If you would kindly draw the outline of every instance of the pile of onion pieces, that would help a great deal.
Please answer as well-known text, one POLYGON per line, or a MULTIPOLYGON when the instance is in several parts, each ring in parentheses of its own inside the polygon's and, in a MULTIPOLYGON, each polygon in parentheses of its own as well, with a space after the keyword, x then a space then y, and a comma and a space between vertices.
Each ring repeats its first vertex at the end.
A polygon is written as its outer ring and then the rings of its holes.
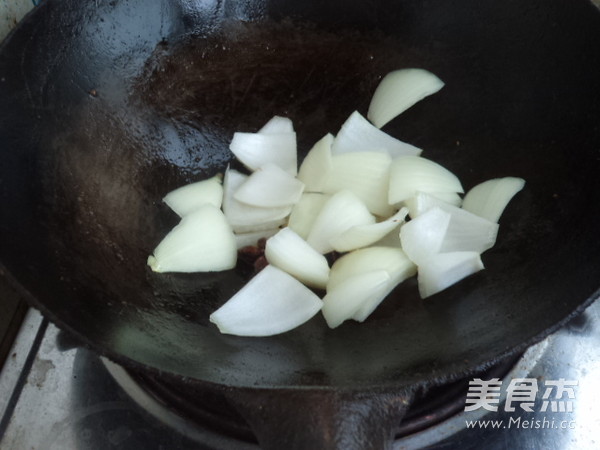
POLYGON ((316 143, 298 168, 295 131, 291 119, 275 116, 256 133, 235 132, 230 145, 231 152, 249 170, 247 174, 228 168, 224 174, 182 187, 166 195, 164 200, 182 219, 162 240, 148 259, 148 264, 154 272, 205 272, 229 270, 236 266, 239 250, 266 238, 264 255, 268 264, 231 298, 209 317, 222 333, 244 336, 267 336, 286 332, 304 323, 321 311, 329 327, 335 328, 347 320, 364 321, 398 284, 417 274, 421 298, 429 297, 483 268, 481 254, 495 244, 500 216, 511 198, 524 187, 524 179, 512 177, 491 179, 472 188, 466 195, 458 177, 439 164, 420 156, 422 150, 387 134, 379 129, 421 99, 440 90, 445 85, 438 77, 423 69, 404 69, 389 73, 382 79, 373 96, 366 118, 354 111, 335 136, 328 134, 316 143), (331 267, 325 255, 332 252, 338 256, 331 267))

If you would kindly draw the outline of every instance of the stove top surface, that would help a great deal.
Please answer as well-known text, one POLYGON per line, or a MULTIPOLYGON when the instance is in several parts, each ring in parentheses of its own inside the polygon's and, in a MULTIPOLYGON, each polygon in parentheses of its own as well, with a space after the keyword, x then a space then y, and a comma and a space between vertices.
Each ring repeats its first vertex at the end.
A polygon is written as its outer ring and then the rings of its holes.
MULTIPOLYGON (((0 448, 5 449, 126 449, 130 450, 143 449, 258 449, 256 444, 220 434, 191 422, 143 391, 125 370, 78 346, 34 310, 30 310, 0 376, 0 448)), ((600 444, 600 389, 597 384, 600 374, 600 301, 597 301, 580 316, 551 336, 529 349, 508 375, 488 391, 497 393, 496 397, 477 395, 477 386, 470 387, 467 405, 473 411, 462 411, 437 425, 396 440, 393 449, 481 449, 576 449, 597 448, 600 444), (562 384, 562 396, 556 393, 562 384), (484 396, 493 400, 481 401, 484 396)))

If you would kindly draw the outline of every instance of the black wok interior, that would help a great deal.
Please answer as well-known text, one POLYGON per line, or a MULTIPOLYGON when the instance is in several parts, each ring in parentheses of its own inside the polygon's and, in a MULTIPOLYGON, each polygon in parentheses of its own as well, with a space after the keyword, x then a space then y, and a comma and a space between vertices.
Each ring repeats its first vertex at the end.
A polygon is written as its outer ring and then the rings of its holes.
POLYGON ((234 2, 178 0, 117 0, 113 1, 47 0, 16 29, 0 50, 0 255, 4 273, 25 291, 29 300, 57 323, 100 352, 132 367, 232 386, 399 386, 447 379, 480 369, 546 335, 595 298, 600 282, 600 84, 600 14, 592 4, 584 0, 336 1, 247 0, 234 2), (327 132, 335 132, 355 108, 364 114, 378 81, 388 71, 405 67, 421 67, 436 73, 447 85, 387 125, 385 132, 425 149, 423 154, 456 172, 466 189, 491 177, 520 176, 528 182, 502 216, 497 246, 482 256, 486 269, 426 301, 419 300, 415 279, 402 284, 364 324, 349 323, 330 331, 320 315, 292 332, 264 339, 221 335, 207 317, 247 281, 252 269, 241 264, 235 270, 209 274, 153 274, 146 266, 146 257, 178 219, 160 200, 171 189, 221 172, 233 158, 227 146, 235 130, 255 131, 274 114, 288 116, 294 121, 302 154, 327 132))

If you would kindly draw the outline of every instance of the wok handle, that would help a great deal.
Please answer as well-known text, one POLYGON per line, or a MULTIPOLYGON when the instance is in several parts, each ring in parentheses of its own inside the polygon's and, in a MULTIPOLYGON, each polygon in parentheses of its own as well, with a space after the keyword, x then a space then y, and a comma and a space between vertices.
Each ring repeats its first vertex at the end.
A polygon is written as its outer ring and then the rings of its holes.
POLYGON ((395 432, 412 400, 413 392, 409 390, 398 392, 345 392, 322 390, 255 390, 236 390, 228 394, 228 399, 249 424, 258 440, 261 449, 268 450, 343 450, 378 450, 391 448, 395 432))

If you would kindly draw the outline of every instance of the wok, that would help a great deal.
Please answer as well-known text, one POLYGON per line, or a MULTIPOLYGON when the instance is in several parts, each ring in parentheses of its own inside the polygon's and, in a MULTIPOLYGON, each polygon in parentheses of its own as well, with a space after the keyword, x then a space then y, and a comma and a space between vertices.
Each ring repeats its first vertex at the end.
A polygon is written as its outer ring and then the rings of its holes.
POLYGON ((600 14, 590 2, 569 0, 353 1, 237 1, 47 0, 21 23, 0 49, 0 224, 2 272, 51 320, 100 353, 132 369, 222 389, 256 427, 262 445, 277 448, 267 430, 273 424, 287 445, 341 448, 384 445, 415 389, 469 375, 521 350, 553 331, 597 297, 600 277, 600 51, 600 14), (235 130, 254 131, 276 113, 293 119, 301 155, 326 132, 335 132, 355 108, 364 113, 375 87, 385 72, 404 67, 423 67, 447 83, 441 92, 419 103, 386 126, 384 131, 424 149, 424 155, 455 171, 467 189, 484 179, 509 175, 523 177, 527 183, 502 216, 497 246, 482 256, 487 269, 425 301, 419 300, 414 279, 402 284, 364 324, 347 323, 331 331, 320 316, 288 334, 266 338, 246 338, 221 335, 207 317, 247 281, 252 271, 243 265, 231 271, 207 274, 154 274, 145 266, 147 256, 177 219, 160 200, 171 189, 221 172, 232 159, 227 146, 235 130), (249 398, 259 398, 262 414, 253 410, 249 398))

